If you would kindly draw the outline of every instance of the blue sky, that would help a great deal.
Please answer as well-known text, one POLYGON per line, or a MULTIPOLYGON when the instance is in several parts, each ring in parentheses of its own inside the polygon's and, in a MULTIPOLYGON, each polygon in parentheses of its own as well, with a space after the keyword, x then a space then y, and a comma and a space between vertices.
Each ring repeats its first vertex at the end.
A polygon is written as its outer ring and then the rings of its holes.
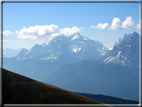
POLYGON ((44 42, 48 43, 52 38, 61 34, 65 34, 67 37, 75 32, 79 32, 82 36, 89 37, 99 41, 103 43, 105 47, 109 48, 113 47, 114 43, 117 42, 120 37, 122 38, 125 33, 129 34, 134 32, 135 31, 139 33, 138 25, 139 23, 139 3, 4 3, 3 6, 3 29, 4 33, 3 40, 4 40, 3 44, 3 48, 11 48, 15 49, 20 48, 24 48, 29 49, 37 43, 39 44, 43 44, 44 42))

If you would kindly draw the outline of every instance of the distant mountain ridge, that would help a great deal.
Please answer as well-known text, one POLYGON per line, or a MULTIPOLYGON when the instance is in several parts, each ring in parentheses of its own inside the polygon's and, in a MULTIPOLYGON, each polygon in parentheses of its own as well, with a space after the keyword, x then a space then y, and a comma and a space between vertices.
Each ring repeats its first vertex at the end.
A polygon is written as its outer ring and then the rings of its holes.
POLYGON ((3 49, 3 57, 9 58, 17 56, 22 49, 22 48, 15 49, 7 48, 5 49, 3 49))

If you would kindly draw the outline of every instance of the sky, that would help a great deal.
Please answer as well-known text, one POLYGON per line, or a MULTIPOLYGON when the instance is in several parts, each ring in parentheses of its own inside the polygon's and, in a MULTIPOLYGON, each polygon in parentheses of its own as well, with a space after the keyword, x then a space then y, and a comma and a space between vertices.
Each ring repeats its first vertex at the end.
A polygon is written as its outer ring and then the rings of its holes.
POLYGON ((49 41, 53 39, 53 38, 62 34, 69 36, 75 33, 79 33, 83 36, 91 38, 96 40, 102 43, 107 48, 111 48, 114 46, 115 42, 118 42, 119 38, 123 38, 124 33, 130 34, 134 32, 135 31, 139 33, 139 3, 3 3, 3 48, 13 48, 11 49, 24 48, 28 49, 32 48, 35 44, 43 44, 44 42, 48 44, 49 41))

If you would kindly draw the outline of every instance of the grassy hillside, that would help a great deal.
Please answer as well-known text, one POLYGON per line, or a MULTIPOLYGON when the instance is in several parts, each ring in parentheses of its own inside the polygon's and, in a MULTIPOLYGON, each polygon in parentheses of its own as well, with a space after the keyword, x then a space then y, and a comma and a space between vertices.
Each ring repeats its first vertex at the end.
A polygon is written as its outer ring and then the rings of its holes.
POLYGON ((102 104, 104 107, 104 104, 100 102, 83 96, 66 90, 64 90, 60 88, 47 84, 31 79, 18 74, 12 72, 4 69, 2 69, 2 100, 3 104, 102 104))

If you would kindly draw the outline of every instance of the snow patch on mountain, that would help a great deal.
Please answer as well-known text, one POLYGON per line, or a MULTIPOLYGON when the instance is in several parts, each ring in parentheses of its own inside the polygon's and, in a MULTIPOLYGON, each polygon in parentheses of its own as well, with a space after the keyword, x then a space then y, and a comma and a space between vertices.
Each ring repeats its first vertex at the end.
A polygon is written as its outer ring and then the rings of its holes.
POLYGON ((131 47, 131 45, 124 45, 127 47, 131 47))
POLYGON ((94 39, 89 37, 90 40, 98 41, 94 39))
POLYGON ((102 49, 100 54, 103 56, 106 54, 107 49, 102 49))
POLYGON ((71 40, 72 41, 75 39, 79 39, 81 37, 77 34, 75 34, 71 40))
POLYGON ((122 51, 118 51, 118 55, 117 55, 119 59, 121 52, 122 51))
POLYGON ((82 38, 85 40, 87 40, 87 38, 82 38))
POLYGON ((127 58, 121 55, 121 51, 118 51, 118 54, 115 56, 114 57, 110 56, 109 55, 106 59, 102 60, 107 63, 111 62, 118 63, 123 62, 122 64, 124 64, 125 59, 126 61, 127 59, 127 58), (120 60, 121 58, 122 60, 123 61, 120 60))
POLYGON ((81 50, 81 46, 80 48, 73 48, 73 51, 76 53, 81 50))
POLYGON ((30 53, 32 49, 29 49, 29 50, 26 54, 30 53))
POLYGON ((69 46, 69 50, 70 52, 74 52, 74 49, 78 48, 80 46, 75 44, 70 44, 69 46))
POLYGON ((96 50, 100 51, 102 50, 98 49, 96 50))
POLYGON ((70 44, 69 47, 70 52, 74 52, 75 53, 79 52, 82 48, 82 44, 81 46, 74 44, 70 44))
POLYGON ((102 56, 104 56, 108 50, 107 48, 103 47, 99 48, 96 50, 99 51, 102 56))
POLYGON ((62 53, 60 51, 59 53, 51 54, 50 56, 44 57, 41 59, 43 60, 56 59, 58 59, 60 54, 62 53))
POLYGON ((112 56, 107 57, 105 60, 102 60, 105 62, 109 60, 112 56))
POLYGON ((112 50, 114 48, 109 48, 109 50, 112 50))

